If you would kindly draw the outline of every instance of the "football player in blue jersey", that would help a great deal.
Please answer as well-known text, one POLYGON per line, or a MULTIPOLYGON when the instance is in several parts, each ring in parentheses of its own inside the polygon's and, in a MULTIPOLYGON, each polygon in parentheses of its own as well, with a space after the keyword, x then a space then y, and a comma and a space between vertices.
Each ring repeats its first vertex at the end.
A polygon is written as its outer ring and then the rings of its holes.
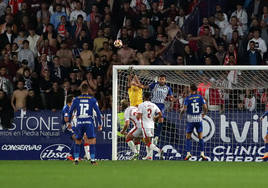
POLYGON ((189 90, 190 91, 190 95, 186 98, 184 102, 183 107, 180 113, 180 119, 185 112, 186 110, 187 118, 186 139, 186 145, 187 155, 185 159, 183 160, 188 160, 190 159, 192 155, 190 154, 191 146, 191 136, 193 132, 194 128, 195 128, 198 134, 200 151, 202 160, 207 160, 204 154, 204 143, 202 135, 203 129, 202 120, 208 111, 206 103, 204 99, 201 95, 196 94, 197 92, 197 87, 195 84, 191 84, 189 90), (202 111, 202 107, 203 109, 203 114, 202 111))
POLYGON ((165 84, 166 80, 166 76, 164 75, 160 75, 158 78, 158 82, 155 82, 149 85, 143 87, 146 89, 150 88, 152 92, 152 95, 151 102, 156 104, 161 111, 162 115, 163 115, 162 117, 158 119, 158 124, 156 134, 154 141, 154 144, 157 145, 158 139, 160 137, 163 124, 164 120, 164 111, 165 107, 164 103, 167 96, 170 96, 170 101, 173 101, 173 96, 171 88, 165 84))
POLYGON ((62 130, 65 132, 67 129, 70 134, 70 138, 73 140, 70 151, 67 157, 67 159, 72 161, 74 160, 72 155, 73 153, 73 151, 75 143, 75 127, 70 124, 67 125, 68 120, 68 116, 69 110, 72 104, 73 98, 74 100, 74 95, 71 94, 67 96, 66 102, 67 104, 63 107, 62 112, 62 130))
POLYGON ((96 99, 89 95, 88 94, 89 85, 83 84, 81 88, 82 95, 79 96, 74 99, 68 115, 68 122, 70 122, 73 111, 76 109, 77 113, 77 125, 75 131, 75 141, 74 154, 75 160, 74 164, 78 164, 79 162, 80 145, 81 145, 83 141, 82 139, 85 132, 89 142, 90 146, 90 150, 91 164, 96 165, 98 164, 95 161, 95 154, 96 150, 95 146, 96 142, 96 135, 94 129, 94 116, 93 111, 94 109, 97 115, 97 119, 99 124, 98 129, 100 132, 102 129, 102 122, 101 113, 96 99))

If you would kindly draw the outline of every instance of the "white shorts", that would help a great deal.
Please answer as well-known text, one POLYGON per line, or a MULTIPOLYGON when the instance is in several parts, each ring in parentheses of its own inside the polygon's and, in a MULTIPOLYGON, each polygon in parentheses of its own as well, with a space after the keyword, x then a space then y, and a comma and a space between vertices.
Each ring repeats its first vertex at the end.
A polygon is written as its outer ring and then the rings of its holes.
POLYGON ((154 128, 142 128, 143 138, 152 137, 154 137, 154 128))
POLYGON ((135 126, 129 131, 129 134, 133 135, 133 137, 137 138, 141 137, 141 139, 143 135, 142 130, 142 129, 135 126))

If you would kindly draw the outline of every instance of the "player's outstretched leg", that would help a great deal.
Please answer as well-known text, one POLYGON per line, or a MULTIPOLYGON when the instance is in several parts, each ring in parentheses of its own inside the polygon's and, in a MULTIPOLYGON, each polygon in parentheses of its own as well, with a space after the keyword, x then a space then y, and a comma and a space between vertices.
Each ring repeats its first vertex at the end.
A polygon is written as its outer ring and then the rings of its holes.
POLYGON ((261 158, 264 159, 268 159, 268 134, 266 134, 265 139, 265 153, 266 151, 265 155, 261 158))
POLYGON ((162 160, 163 158, 163 151, 153 144, 153 143, 150 142, 146 145, 151 149, 149 150, 155 151, 159 153, 159 159, 162 160))
POLYGON ((134 154, 133 159, 134 160, 138 160, 138 153, 134 143, 132 140, 128 140, 126 141, 128 145, 131 149, 134 154))

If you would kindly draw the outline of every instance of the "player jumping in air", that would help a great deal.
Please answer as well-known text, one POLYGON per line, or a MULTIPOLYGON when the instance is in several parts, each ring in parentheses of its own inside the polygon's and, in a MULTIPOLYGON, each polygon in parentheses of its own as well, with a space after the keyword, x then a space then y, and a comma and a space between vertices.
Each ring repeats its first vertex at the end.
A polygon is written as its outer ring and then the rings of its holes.
MULTIPOLYGON (((265 154, 262 158, 264 161, 264 159, 268 159, 268 130, 267 133, 264 139, 265 139, 265 154)), ((267 111, 261 116, 260 121, 262 121, 264 117, 268 115, 268 111, 267 111)))
POLYGON ((186 98, 184 102, 183 107, 180 113, 180 119, 185 112, 186 110, 187 115, 187 119, 186 138, 186 145, 187 155, 185 159, 183 160, 188 160, 190 159, 192 155, 190 154, 191 146, 191 136, 193 132, 194 128, 195 128, 198 134, 200 151, 201 153, 201 157, 203 160, 207 160, 204 154, 204 142, 202 136, 203 129, 202 120, 205 115, 206 115, 207 111, 207 107, 206 103, 204 99, 201 95, 196 94, 197 90, 197 88, 195 84, 191 84, 189 89, 190 93, 190 95, 186 98), (202 106, 203 108, 203 114, 202 111, 202 106))
POLYGON ((173 96, 171 88, 165 84, 166 80, 166 76, 164 75, 160 75, 158 78, 158 82, 150 84, 151 85, 144 86, 144 89, 146 89, 150 88, 152 91, 153 96, 151 100, 154 104, 156 104, 161 111, 163 116, 160 119, 159 117, 158 124, 156 134, 156 136, 154 140, 155 145, 157 145, 158 139, 161 133, 162 128, 164 119, 164 111, 165 107, 164 103, 166 98, 169 94, 170 97, 170 100, 173 101, 173 96))
POLYGON ((146 92, 144 95, 144 102, 139 105, 138 110, 137 119, 141 119, 142 130, 144 139, 145 139, 147 154, 146 158, 148 159, 152 159, 152 157, 153 151, 157 151, 160 155, 160 159, 164 158, 163 157, 163 151, 157 147, 157 146, 152 143, 151 142, 151 138, 154 137, 154 122, 157 118, 158 119, 162 118, 163 115, 159 108, 158 109, 157 105, 149 101, 150 99, 150 93, 146 92), (158 114, 157 115, 157 116, 154 115, 158 114))
MULTIPOLYGON (((140 144, 136 144, 133 142, 134 138, 140 138, 142 135, 141 120, 138 120, 136 117, 137 112, 138 114, 138 108, 134 106, 129 106, 127 100, 123 99, 121 102, 122 108, 122 110, 125 110, 124 115, 125 122, 125 126, 123 128, 120 132, 121 134, 125 134, 125 132, 129 126, 131 120, 134 126, 129 132, 126 137, 126 141, 128 145, 131 149, 134 154, 133 159, 134 160, 138 160, 138 157, 140 148, 140 144), (134 146, 136 145, 136 147, 134 146)), ((140 139, 135 139, 137 140, 139 140, 140 139)))
POLYGON ((75 141, 74 154, 75 160, 74 164, 78 164, 79 162, 80 145, 81 145, 83 141, 82 139, 85 132, 89 142, 90 146, 90 150, 91 164, 96 165, 98 164, 95 161, 95 154, 96 150, 95 146, 96 142, 96 137, 94 129, 93 109, 94 110, 95 110, 97 115, 97 119, 99 124, 98 129, 100 132, 102 129, 102 125, 101 114, 96 99, 89 95, 88 94, 88 90, 89 86, 85 84, 81 86, 81 90, 82 94, 74 99, 71 107, 69 113, 69 118, 68 123, 69 121, 70 123, 72 114, 75 109, 77 110, 77 124, 75 132, 75 141))
POLYGON ((128 83, 127 85, 128 89, 128 93, 130 102, 130 106, 134 106, 138 107, 138 105, 142 103, 142 89, 143 85, 140 83, 138 78, 133 69, 133 67, 130 67, 128 70, 128 83))

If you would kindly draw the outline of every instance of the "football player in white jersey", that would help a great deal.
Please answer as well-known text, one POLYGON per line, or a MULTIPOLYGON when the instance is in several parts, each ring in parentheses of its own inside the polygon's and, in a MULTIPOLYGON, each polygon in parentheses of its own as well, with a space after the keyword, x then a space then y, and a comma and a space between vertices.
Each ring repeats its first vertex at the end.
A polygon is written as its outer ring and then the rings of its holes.
MULTIPOLYGON (((142 134, 141 121, 140 119, 137 119, 136 114, 138 114, 138 108, 134 106, 129 106, 129 104, 127 100, 123 99, 121 102, 122 108, 122 110, 125 110, 124 114, 125 124, 124 128, 119 132, 122 134, 124 134, 130 124, 130 120, 132 122, 134 126, 129 132, 126 137, 126 141, 128 145, 131 149, 134 154, 133 159, 134 160, 138 160, 138 154, 139 156, 138 150, 140 149, 135 147, 134 139, 135 138, 142 138, 142 134)), ((136 140, 138 139, 135 139, 136 140)))
POLYGON ((152 157, 153 151, 157 151, 160 155, 160 159, 164 158, 163 157, 163 151, 157 147, 157 146, 152 143, 151 142, 151 138, 154 137, 154 123, 156 119, 162 118, 163 115, 161 111, 157 105, 151 102, 150 101, 150 93, 146 92, 145 94, 144 92, 144 102, 139 105, 138 110, 138 114, 136 115, 137 119, 141 119, 141 123, 143 136, 145 140, 147 153, 147 159, 151 159, 152 157))

